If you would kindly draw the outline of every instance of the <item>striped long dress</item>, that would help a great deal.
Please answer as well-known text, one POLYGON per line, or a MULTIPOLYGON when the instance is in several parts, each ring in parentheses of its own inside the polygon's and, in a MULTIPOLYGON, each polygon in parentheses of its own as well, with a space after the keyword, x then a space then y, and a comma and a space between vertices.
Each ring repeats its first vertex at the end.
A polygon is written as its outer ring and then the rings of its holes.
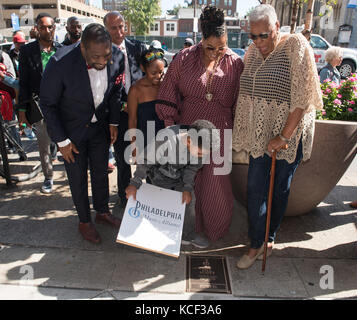
MULTIPOLYGON (((243 62, 234 52, 228 49, 220 61, 211 80, 210 91, 213 95, 212 101, 208 101, 205 97, 207 90, 207 81, 206 70, 201 58, 203 48, 201 43, 181 51, 171 63, 159 90, 156 111, 160 119, 164 120, 167 127, 176 123, 188 125, 199 119, 204 119, 213 123, 221 133, 221 154, 223 158, 224 144, 224 129, 233 129, 234 114, 239 88, 239 81, 243 68, 243 62)), ((213 169, 223 165, 216 165, 212 163, 204 165, 195 178, 196 216, 196 232, 203 232, 211 241, 215 241, 227 234, 231 222, 233 207, 233 197, 231 183, 229 174, 223 175, 213 175, 213 169)))

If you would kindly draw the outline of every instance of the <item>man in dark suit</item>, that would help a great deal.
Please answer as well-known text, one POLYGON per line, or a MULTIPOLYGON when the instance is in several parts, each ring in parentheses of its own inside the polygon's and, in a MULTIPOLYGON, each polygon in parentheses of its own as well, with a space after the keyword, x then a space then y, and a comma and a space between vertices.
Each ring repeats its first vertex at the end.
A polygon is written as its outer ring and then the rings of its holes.
POLYGON ((115 153, 115 157, 117 165, 117 180, 118 194, 120 201, 120 207, 125 207, 127 201, 125 191, 126 188, 129 184, 131 176, 131 170, 130 165, 124 160, 124 150, 130 145, 130 141, 124 141, 124 137, 125 133, 128 129, 128 116, 126 108, 127 96, 131 85, 142 77, 143 73, 138 63, 137 59, 146 48, 144 43, 136 40, 130 40, 125 38, 125 21, 121 14, 117 11, 111 11, 104 18, 104 24, 110 35, 114 44, 124 53, 125 61, 125 83, 122 101, 122 108, 117 142, 114 145, 115 153))
POLYGON ((41 85, 40 103, 48 128, 51 138, 57 143, 65 161, 65 165, 74 203, 79 216, 79 231, 85 239, 94 243, 102 241, 91 220, 88 192, 87 174, 88 162, 90 167, 93 202, 93 206, 97 213, 95 221, 99 223, 106 223, 116 227, 120 227, 120 220, 109 213, 109 187, 107 171, 109 145, 117 140, 120 112, 120 104, 123 85, 124 62, 122 52, 112 45, 110 36, 103 26, 94 23, 87 26, 83 33, 80 45, 74 45, 63 48, 52 58, 45 71, 41 85))
POLYGON ((19 64, 19 119, 20 125, 26 124, 29 128, 33 125, 35 127, 42 169, 45 179, 41 188, 41 192, 48 193, 52 192, 53 178, 53 174, 51 150, 51 140, 48 134, 46 125, 40 112, 35 103, 30 103, 32 99, 37 102, 40 91, 40 85, 43 73, 50 58, 62 45, 54 41, 55 24, 53 19, 48 13, 40 13, 36 19, 36 28, 39 35, 37 40, 22 46, 20 49, 19 64), (29 120, 26 115, 30 113, 33 115, 29 120))

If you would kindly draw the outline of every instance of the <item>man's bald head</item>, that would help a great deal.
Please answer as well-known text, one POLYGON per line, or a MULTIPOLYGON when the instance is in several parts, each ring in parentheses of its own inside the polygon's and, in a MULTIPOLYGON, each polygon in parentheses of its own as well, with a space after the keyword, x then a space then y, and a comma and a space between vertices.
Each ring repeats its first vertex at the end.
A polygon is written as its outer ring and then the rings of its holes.
POLYGON ((107 13, 104 18, 103 20, 104 24, 110 35, 112 39, 112 42, 118 46, 120 45, 125 38, 125 22, 123 16, 117 11, 112 11, 108 13, 107 13))

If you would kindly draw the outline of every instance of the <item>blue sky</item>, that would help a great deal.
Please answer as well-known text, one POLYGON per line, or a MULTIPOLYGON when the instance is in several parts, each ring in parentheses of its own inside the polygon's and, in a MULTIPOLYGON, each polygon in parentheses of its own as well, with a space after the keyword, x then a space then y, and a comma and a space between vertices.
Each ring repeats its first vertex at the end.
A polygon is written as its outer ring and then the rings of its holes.
MULTIPOLYGON (((242 16, 251 8, 260 4, 258 0, 238 0, 237 3, 237 10, 240 16, 242 16)), ((179 4, 184 5, 184 0, 161 0, 162 12, 165 13, 167 9, 172 9, 174 6, 179 4)))

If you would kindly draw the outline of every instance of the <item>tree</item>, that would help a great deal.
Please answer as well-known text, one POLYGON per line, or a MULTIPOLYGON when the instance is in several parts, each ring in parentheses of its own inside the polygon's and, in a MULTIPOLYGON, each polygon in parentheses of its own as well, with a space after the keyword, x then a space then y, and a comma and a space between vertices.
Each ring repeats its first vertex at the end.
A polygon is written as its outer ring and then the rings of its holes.
POLYGON ((126 0, 125 2, 126 10, 122 13, 127 21, 130 21, 130 23, 135 29, 135 33, 138 35, 143 35, 147 34, 150 27, 155 21, 154 17, 160 15, 161 11, 158 0, 126 0))
POLYGON ((180 4, 176 6, 175 5, 173 9, 169 10, 168 9, 166 13, 169 15, 175 15, 175 16, 177 15, 179 10, 182 8, 183 8, 180 4))
MULTIPOLYGON (((305 20, 303 16, 303 19, 305 26, 305 30, 311 31, 312 24, 312 20, 314 15, 313 10, 315 2, 319 2, 325 5, 328 10, 324 13, 318 15, 322 16, 328 13, 339 0, 282 0, 281 13, 280 20, 283 21, 285 6, 288 5, 289 7, 290 30, 291 33, 295 33, 296 25, 299 19, 298 18, 299 12, 302 12, 304 4, 306 4, 306 13, 305 20)), ((262 2, 271 3, 271 0, 259 0, 262 2)))
POLYGON ((315 1, 316 0, 308 0, 307 10, 305 18, 305 30, 307 30, 311 31, 313 15, 313 9, 315 1))
POLYGON ((290 33, 295 33, 296 25, 297 20, 298 10, 302 2, 299 1, 301 0, 293 0, 292 15, 291 20, 291 24, 290 33))

